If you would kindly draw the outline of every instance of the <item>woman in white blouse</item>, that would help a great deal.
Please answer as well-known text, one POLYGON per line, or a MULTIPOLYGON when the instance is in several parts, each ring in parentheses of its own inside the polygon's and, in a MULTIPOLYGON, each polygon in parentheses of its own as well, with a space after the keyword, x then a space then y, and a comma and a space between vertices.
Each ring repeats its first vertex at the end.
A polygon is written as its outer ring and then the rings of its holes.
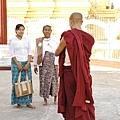
POLYGON ((20 105, 25 105, 30 108, 36 108, 31 104, 32 102, 32 94, 26 96, 20 97, 16 97, 15 95, 14 82, 15 84, 18 80, 20 76, 20 80, 22 81, 26 80, 26 76, 28 76, 28 79, 32 81, 32 77, 31 66, 30 62, 32 53, 31 47, 31 43, 29 39, 28 38, 23 36, 25 28, 22 24, 17 24, 15 29, 16 35, 12 38, 10 39, 10 43, 9 47, 11 58, 11 64, 12 80, 12 88, 11 103, 12 105, 17 104, 16 108, 21 108, 22 106, 20 105), (21 72, 21 74, 19 77, 19 73, 21 72))
POLYGON ((51 36, 51 32, 52 32, 51 26, 47 25, 46 24, 43 28, 43 31, 44 37, 36 39, 36 48, 34 56, 34 71, 37 75, 38 70, 37 67, 38 64, 39 68, 39 72, 40 88, 40 96, 44 98, 44 105, 48 105, 47 98, 49 98, 49 94, 50 95, 54 97, 54 104, 56 104, 57 97, 58 91, 58 73, 57 75, 58 71, 58 57, 54 57, 56 56, 54 54, 57 47, 58 46, 57 41, 50 37, 51 36))

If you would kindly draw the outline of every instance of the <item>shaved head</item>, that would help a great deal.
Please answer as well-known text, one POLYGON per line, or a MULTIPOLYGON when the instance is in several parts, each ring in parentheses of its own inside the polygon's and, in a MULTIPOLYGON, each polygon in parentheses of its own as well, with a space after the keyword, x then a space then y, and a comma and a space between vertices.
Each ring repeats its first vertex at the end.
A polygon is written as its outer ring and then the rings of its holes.
POLYGON ((69 19, 75 23, 82 23, 82 21, 83 17, 81 13, 77 12, 75 12, 71 14, 69 19))

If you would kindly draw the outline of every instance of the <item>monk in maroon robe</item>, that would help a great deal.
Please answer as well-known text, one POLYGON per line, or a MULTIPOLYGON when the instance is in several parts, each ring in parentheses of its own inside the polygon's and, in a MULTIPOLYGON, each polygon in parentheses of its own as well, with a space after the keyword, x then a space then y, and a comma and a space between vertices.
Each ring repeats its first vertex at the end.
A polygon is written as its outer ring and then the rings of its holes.
POLYGON ((59 45, 55 53, 56 56, 59 56, 59 67, 60 85, 58 97, 58 113, 62 113, 65 120, 95 120, 95 114, 94 101, 92 95, 92 78, 90 74, 90 65, 89 65, 92 47, 94 43, 94 38, 89 34, 81 30, 82 20, 82 14, 76 12, 70 15, 69 22, 71 28, 72 29, 65 32, 61 35, 61 40, 59 45))

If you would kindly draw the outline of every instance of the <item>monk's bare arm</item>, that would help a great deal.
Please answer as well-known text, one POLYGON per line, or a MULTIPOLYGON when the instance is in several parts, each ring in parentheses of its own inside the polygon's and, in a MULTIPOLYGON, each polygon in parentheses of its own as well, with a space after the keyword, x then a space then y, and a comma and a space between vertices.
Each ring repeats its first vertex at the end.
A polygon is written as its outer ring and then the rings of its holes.
POLYGON ((55 52, 55 56, 59 56, 62 51, 63 51, 66 46, 66 42, 62 37, 62 40, 60 42, 58 47, 55 52))

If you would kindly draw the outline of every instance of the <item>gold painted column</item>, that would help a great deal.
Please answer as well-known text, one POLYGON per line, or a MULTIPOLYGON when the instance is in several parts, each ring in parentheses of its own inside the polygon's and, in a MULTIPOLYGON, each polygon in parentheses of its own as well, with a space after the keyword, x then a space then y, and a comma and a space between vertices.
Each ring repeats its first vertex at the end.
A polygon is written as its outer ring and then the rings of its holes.
POLYGON ((6 0, 0 0, 0 44, 7 44, 7 13, 6 0))

